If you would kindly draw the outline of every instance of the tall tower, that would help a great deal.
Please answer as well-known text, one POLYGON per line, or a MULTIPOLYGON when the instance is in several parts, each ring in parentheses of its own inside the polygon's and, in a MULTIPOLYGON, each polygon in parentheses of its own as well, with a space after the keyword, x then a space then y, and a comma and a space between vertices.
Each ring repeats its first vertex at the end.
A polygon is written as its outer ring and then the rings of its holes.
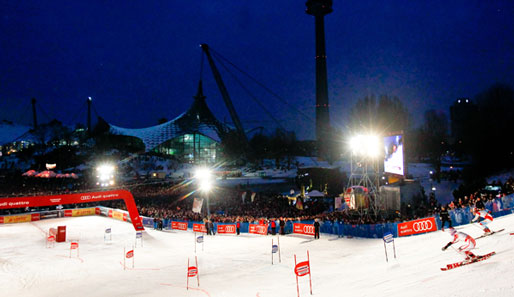
POLYGON ((306 5, 307 6, 306 13, 315 16, 316 46, 316 131, 316 137, 318 148, 318 157, 324 158, 328 157, 329 151, 328 143, 330 143, 330 129, 329 106, 328 95, 327 74, 325 42, 324 23, 324 16, 332 12, 332 0, 307 0, 306 5))

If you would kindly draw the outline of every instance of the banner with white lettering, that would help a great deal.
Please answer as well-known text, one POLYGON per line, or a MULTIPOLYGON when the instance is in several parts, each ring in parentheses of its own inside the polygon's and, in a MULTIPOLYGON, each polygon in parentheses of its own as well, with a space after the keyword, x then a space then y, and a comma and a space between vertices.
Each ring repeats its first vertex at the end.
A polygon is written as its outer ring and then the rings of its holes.
POLYGON ((310 224, 296 223, 294 223, 293 226, 293 233, 299 234, 308 235, 314 236, 314 226, 310 224))
POLYGON ((222 234, 236 234, 236 225, 234 224, 229 224, 225 225, 218 225, 217 228, 217 233, 222 234))
POLYGON ((249 224, 249 233, 255 234, 266 235, 267 235, 268 227, 267 223, 262 225, 258 224, 249 224))

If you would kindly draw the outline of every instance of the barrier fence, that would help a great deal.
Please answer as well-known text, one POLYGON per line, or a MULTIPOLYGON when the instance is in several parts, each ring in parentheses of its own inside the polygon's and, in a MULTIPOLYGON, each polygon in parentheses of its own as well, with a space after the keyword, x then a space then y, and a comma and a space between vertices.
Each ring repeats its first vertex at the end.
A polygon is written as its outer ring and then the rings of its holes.
MULTIPOLYGON (((438 215, 430 217, 406 222, 394 222, 378 224, 348 224, 340 222, 320 221, 320 233, 331 234, 341 236, 371 238, 382 238, 384 234, 388 232, 392 233, 394 237, 423 233, 441 229, 441 222, 438 215), (410 228, 413 232, 404 232, 405 228, 410 228), (435 221, 437 227, 429 225, 435 221), (403 231, 399 234, 398 230, 399 228, 403 231)), ((100 207, 82 209, 46 211, 36 213, 7 216, 0 216, 0 224, 5 223, 9 223, 28 222, 43 219, 48 219, 58 217, 64 217, 71 213, 71 216, 95 215, 102 215, 123 221, 130 222, 130 218, 124 210, 114 210, 106 207, 98 206, 100 207)), ((492 212, 494 218, 514 213, 514 193, 485 203, 486 209, 492 212)), ((471 211, 470 206, 449 211, 453 226, 457 226, 470 223, 474 216, 471 211)), ((174 221, 176 229, 184 230, 185 224, 187 224, 187 230, 193 230, 193 225, 204 225, 204 222, 199 222, 164 219, 163 224, 164 228, 171 230, 174 221)), ((302 221, 287 221, 285 225, 285 234, 293 233, 294 224, 298 224, 313 225, 314 220, 306 220, 302 221)), ((227 234, 233 234, 232 227, 235 223, 213 223, 214 230, 230 230, 230 232, 224 231, 227 234)), ((156 223, 153 218, 143 217, 141 216, 144 227, 157 228, 156 223)), ((240 233, 249 233, 250 224, 254 223, 240 222, 240 233)), ((271 234, 271 227, 268 223, 268 234, 271 234)), ((275 230, 279 230, 278 222, 275 230)))

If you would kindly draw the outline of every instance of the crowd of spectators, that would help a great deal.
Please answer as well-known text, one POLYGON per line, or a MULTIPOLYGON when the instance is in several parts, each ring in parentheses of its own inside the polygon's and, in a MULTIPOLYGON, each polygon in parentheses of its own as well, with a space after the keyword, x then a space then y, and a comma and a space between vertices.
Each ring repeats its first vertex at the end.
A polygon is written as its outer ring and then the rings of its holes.
MULTIPOLYGON (((144 182, 136 181, 124 184, 122 188, 129 189, 135 197, 138 208, 141 215, 163 220, 201 221, 207 218, 206 208, 209 207, 210 219, 214 222, 258 222, 264 220, 283 220, 288 221, 320 219, 324 221, 338 222, 350 224, 372 224, 413 219, 439 213, 441 206, 445 206, 450 210, 484 203, 495 198, 495 194, 482 191, 476 191, 455 200, 448 205, 440 205, 433 193, 429 194, 427 203, 415 206, 407 205, 400 211, 376 216, 366 212, 352 211, 334 211, 330 204, 322 199, 315 199, 304 201, 303 209, 298 209, 293 200, 276 193, 254 193, 248 192, 243 199, 242 190, 231 188, 219 188, 210 194, 208 201, 204 199, 202 213, 192 212, 193 198, 204 198, 200 193, 195 192, 182 180, 168 180, 162 181, 148 180, 144 182)), ((94 189, 96 185, 82 178, 77 180, 63 179, 44 179, 19 177, 8 179, 1 179, 0 197, 61 194, 94 189)), ((511 176, 505 183, 495 182, 491 185, 500 187, 502 195, 514 193, 514 180, 511 176)), ((121 201, 100 202, 106 206, 123 209, 124 205, 121 201)))

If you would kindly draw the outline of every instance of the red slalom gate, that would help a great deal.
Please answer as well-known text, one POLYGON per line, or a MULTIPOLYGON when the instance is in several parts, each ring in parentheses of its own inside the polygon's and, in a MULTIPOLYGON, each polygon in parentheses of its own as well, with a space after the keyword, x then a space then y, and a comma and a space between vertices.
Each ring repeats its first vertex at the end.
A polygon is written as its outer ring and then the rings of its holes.
POLYGON ((296 255, 294 255, 295 262, 295 266, 294 270, 296 277, 297 287, 297 291, 298 297, 300 297, 299 288, 298 277, 300 277, 304 276, 308 274, 309 275, 310 291, 311 296, 312 294, 312 289, 311 272, 310 268, 309 251, 307 251, 307 261, 305 261, 297 263, 296 260, 296 255))
POLYGON ((129 252, 125 252, 125 247, 124 250, 124 259, 123 263, 124 271, 126 268, 126 259, 128 259, 132 258, 132 268, 134 268, 134 259, 135 261, 134 252, 134 246, 133 249, 128 251, 129 252))
POLYGON ((172 229, 176 230, 180 230, 187 231, 188 224, 189 223, 185 222, 172 221, 171 225, 172 229))
POLYGON ((79 243, 74 241, 73 240, 70 244, 70 257, 71 259, 72 250, 76 249, 77 251, 77 258, 79 258, 79 243))
POLYGON ((191 277, 195 277, 196 275, 197 279, 198 286, 199 288, 199 278, 198 269, 197 256, 195 256, 195 266, 189 266, 189 259, 188 257, 187 271, 186 288, 188 291, 189 287, 189 278, 191 277))

